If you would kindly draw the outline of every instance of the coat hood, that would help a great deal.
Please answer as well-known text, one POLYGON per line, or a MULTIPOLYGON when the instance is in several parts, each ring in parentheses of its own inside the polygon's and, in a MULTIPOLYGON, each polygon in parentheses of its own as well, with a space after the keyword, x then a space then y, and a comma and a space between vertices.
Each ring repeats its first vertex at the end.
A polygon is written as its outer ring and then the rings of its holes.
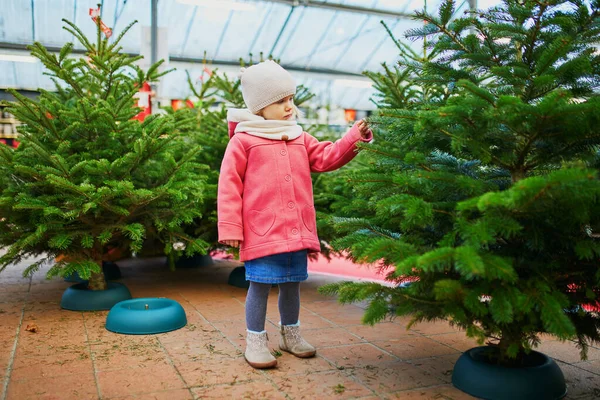
POLYGON ((265 119, 260 116, 251 113, 249 109, 244 109, 230 108, 227 112, 228 130, 230 140, 235 134, 235 129, 240 122, 247 121, 260 121, 265 119))

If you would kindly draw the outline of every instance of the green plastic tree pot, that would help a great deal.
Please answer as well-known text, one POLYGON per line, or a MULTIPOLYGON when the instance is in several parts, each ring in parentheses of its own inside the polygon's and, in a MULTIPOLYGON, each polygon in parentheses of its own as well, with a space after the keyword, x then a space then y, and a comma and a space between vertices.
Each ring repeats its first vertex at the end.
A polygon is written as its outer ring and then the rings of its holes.
POLYGON ((71 286, 64 291, 61 301, 61 308, 76 311, 90 311, 109 310, 118 302, 132 298, 131 293, 125 285, 114 282, 107 282, 108 286, 106 290, 90 290, 87 286, 87 282, 83 282, 71 286))
POLYGON ((544 354, 534 351, 530 353, 526 361, 527 366, 519 367, 507 367, 489 363, 486 355, 498 350, 489 346, 480 346, 466 351, 456 362, 452 377, 452 384, 460 390, 478 398, 493 400, 553 400, 562 398, 567 394, 567 390, 563 374, 556 362, 544 354))
POLYGON ((140 335, 164 333, 182 328, 187 324, 187 320, 185 312, 182 306, 177 302, 171 299, 165 298, 138 298, 134 299, 122 301, 114 305, 108 314, 105 326, 107 330, 117 333, 123 334, 140 335))

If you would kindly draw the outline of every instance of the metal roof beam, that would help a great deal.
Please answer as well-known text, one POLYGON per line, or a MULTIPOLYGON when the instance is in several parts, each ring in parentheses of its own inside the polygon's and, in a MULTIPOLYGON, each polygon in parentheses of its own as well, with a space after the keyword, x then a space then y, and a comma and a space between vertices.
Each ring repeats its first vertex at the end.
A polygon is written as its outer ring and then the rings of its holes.
POLYGON ((284 4, 292 7, 301 6, 318 8, 331 9, 331 10, 348 12, 373 15, 376 15, 380 17, 397 18, 406 18, 411 19, 414 17, 412 14, 403 12, 397 12, 389 10, 378 9, 366 7, 362 7, 342 4, 328 3, 324 1, 306 0, 261 0, 275 3, 284 4))
MULTIPOLYGON (((309 69, 301 67, 283 64, 280 65, 289 71, 308 72, 318 74, 339 75, 349 77, 358 77, 365 78, 361 74, 324 68, 311 68, 309 69)), ((182 56, 169 55, 169 62, 193 63, 202 64, 206 61, 201 58, 181 57, 182 56)), ((26 44, 20 44, 4 42, 0 42, 0 49, 15 50, 23 51, 29 53, 29 51, 26 44)), ((210 62, 214 65, 235 66, 240 67, 240 61, 222 60, 215 59, 210 62)), ((59 53, 62 47, 52 46, 45 46, 48 51, 52 53, 59 53)), ((71 54, 82 55, 87 54, 84 49, 73 49, 71 54)), ((140 54, 132 53, 125 53, 131 56, 137 56, 140 54)))
POLYGON ((219 39, 217 45, 214 56, 213 55, 213 63, 214 61, 214 57, 216 57, 218 54, 220 50, 222 43, 227 31, 232 18, 234 14, 235 10, 232 9, 229 13, 228 18, 222 31, 219 39))
POLYGON ((292 7, 289 12, 287 16, 285 21, 280 29, 276 39, 271 48, 269 55, 273 55, 273 53, 283 33, 286 28, 289 21, 296 7, 292 7))

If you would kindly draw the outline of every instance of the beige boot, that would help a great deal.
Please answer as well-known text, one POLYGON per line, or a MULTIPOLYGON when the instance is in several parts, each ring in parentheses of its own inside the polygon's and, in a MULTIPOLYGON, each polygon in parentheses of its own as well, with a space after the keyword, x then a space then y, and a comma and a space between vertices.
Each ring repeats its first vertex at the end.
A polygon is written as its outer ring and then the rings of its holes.
POLYGON ((246 350, 244 355, 247 362, 253 367, 258 369, 271 368, 276 366, 277 362, 276 358, 270 353, 267 344, 267 340, 268 340, 266 331, 259 333, 247 331, 246 344, 246 350))
POLYGON ((294 325, 280 325, 281 338, 279 346, 281 350, 288 352, 299 358, 306 358, 313 357, 316 353, 315 348, 303 339, 299 331, 299 322, 294 325))

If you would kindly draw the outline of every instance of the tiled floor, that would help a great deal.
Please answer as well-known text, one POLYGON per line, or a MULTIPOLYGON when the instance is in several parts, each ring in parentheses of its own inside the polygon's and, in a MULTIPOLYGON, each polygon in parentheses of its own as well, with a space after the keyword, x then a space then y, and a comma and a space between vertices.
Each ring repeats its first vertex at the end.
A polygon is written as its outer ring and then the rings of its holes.
MULTIPOLYGON (((227 276, 236 263, 216 260, 216 266, 169 271, 162 259, 133 259, 120 262, 123 280, 135 297, 167 297, 178 301, 186 311, 189 325, 179 330, 157 335, 137 336, 113 334, 104 328, 107 312, 77 312, 62 310, 59 305, 62 293, 70 284, 58 279, 47 282, 42 271, 30 280, 19 275, 27 263, 6 270, 0 276, 0 400, 51 399, 220 399, 471 399, 450 385, 453 365, 461 352, 475 345, 474 341, 444 323, 427 323, 405 330, 405 318, 379 324, 374 327, 361 325, 362 309, 355 305, 340 305, 334 299, 316 293, 317 287, 336 278, 314 275, 302 286, 301 322, 305 337, 318 348, 317 358, 298 359, 286 353, 280 357, 277 370, 255 371, 243 360, 245 326, 244 319, 245 290, 227 285, 227 276), (28 331, 34 324, 38 332, 28 331)), ((589 361, 581 362, 574 344, 544 339, 541 350, 557 359, 568 381, 570 399, 600 399, 600 348, 590 348, 589 361)), ((267 329, 272 349, 277 347, 277 291, 274 287, 269 302, 267 329)))

